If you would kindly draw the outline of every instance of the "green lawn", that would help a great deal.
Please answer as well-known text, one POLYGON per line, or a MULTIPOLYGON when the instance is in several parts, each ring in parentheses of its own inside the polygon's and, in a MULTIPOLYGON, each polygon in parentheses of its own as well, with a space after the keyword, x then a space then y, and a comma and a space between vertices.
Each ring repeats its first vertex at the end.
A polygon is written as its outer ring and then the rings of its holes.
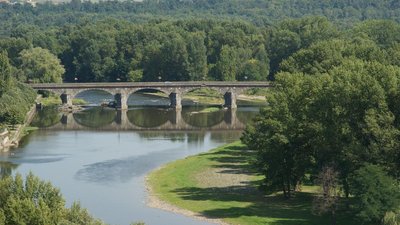
MULTIPOLYGON (((329 216, 316 216, 310 213, 314 187, 303 187, 304 192, 296 194, 292 200, 285 200, 280 194, 265 196, 258 190, 256 183, 262 178, 250 171, 254 171, 248 163, 254 153, 247 150, 241 143, 237 142, 213 150, 209 152, 187 158, 168 164, 161 169, 153 172, 149 175, 149 184, 154 192, 164 201, 182 208, 199 213, 210 218, 219 218, 231 224, 254 225, 260 224, 287 225, 328 225, 330 221, 329 216)), ((337 224, 349 225, 357 224, 350 215, 340 211, 337 224)))
MULTIPOLYGON (((41 97, 41 102, 44 106, 57 105, 61 105, 62 103, 61 99, 57 96, 48 96, 50 97, 42 98, 41 97)), ((88 103, 85 100, 77 98, 74 98, 72 101, 73 105, 84 105, 88 103)))

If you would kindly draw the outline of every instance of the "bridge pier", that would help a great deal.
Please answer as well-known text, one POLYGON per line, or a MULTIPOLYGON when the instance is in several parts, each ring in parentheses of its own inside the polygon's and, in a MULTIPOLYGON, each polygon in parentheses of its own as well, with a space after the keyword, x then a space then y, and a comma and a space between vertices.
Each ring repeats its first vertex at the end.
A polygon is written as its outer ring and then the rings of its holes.
POLYGON ((179 93, 173 92, 169 95, 170 103, 170 107, 173 108, 178 109, 182 109, 181 99, 181 95, 179 93))
POLYGON ((60 95, 61 100, 63 105, 71 106, 73 105, 72 101, 73 97, 72 95, 67 93, 64 93, 60 95))
POLYGON ((127 110, 128 109, 128 105, 127 100, 128 102, 128 98, 127 94, 123 93, 117 93, 114 97, 114 98, 116 102, 116 108, 123 110, 127 110))
POLYGON ((224 107, 227 107, 231 109, 235 109, 237 108, 236 99, 236 94, 234 92, 230 91, 229 91, 224 94, 224 107))

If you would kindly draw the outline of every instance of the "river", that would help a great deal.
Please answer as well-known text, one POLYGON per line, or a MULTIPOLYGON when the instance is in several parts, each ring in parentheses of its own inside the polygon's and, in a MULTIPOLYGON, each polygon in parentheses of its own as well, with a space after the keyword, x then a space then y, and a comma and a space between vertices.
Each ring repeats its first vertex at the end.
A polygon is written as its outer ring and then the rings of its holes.
MULTIPOLYGON (((31 171, 42 179, 50 181, 54 185, 59 187, 69 206, 74 201, 78 201, 89 210, 92 215, 110 224, 126 225, 136 221, 142 221, 149 225, 204 225, 208 223, 146 206, 146 200, 147 194, 144 183, 144 179, 147 173, 169 162, 206 151, 216 147, 240 139, 242 126, 258 113, 258 107, 239 107, 236 111, 220 110, 208 113, 199 113, 203 107, 193 106, 188 106, 179 111, 171 110, 165 107, 165 99, 142 95, 136 97, 129 103, 136 106, 122 113, 112 109, 97 107, 90 107, 82 112, 71 114, 60 113, 54 108, 46 108, 39 112, 33 122, 39 129, 26 137, 19 148, 7 153, 0 153, 1 174, 20 173, 24 175, 31 171), (139 103, 154 103, 152 107, 140 107, 136 99, 140 99, 139 103)), ((97 92, 97 95, 87 95, 86 99, 90 104, 95 105, 101 100, 109 97, 97 92)))

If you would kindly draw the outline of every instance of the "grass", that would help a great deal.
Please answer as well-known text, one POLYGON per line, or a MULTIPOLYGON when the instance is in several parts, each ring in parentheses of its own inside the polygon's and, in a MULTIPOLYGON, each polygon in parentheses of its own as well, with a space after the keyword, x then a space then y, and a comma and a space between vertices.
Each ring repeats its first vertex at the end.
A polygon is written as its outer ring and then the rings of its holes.
MULTIPOLYGON (((187 99, 200 104, 223 105, 224 101, 223 95, 215 90, 208 88, 199 88, 201 89, 196 89, 190 92, 183 96, 184 99, 187 99)), ((240 104, 248 105, 259 104, 265 104, 265 98, 264 96, 266 95, 267 89, 263 89, 257 88, 259 89, 250 89, 238 97, 238 102, 240 102, 240 104)))
POLYGON ((58 97, 54 96, 50 96, 45 98, 41 98, 41 100, 40 100, 43 106, 58 105, 62 104, 61 99, 58 97))
MULTIPOLYGON (((61 99, 57 96, 48 96, 50 97, 42 98, 41 97, 41 102, 43 106, 59 105, 63 104, 62 103, 61 99)), ((74 98, 72 101, 73 105, 84 105, 88 103, 85 100, 77 98, 74 98)))
POLYGON ((85 105, 88 103, 83 99, 75 98, 72 100, 72 104, 75 105, 85 105))
POLYGON ((24 127, 24 128, 21 134, 21 137, 23 137, 29 134, 34 131, 38 130, 39 128, 37 127, 28 126, 24 127))
MULTIPOLYGON (((236 142, 216 149, 209 152, 185 158, 168 164, 164 167, 151 173, 148 180, 150 187, 160 199, 178 207, 198 213, 206 217, 220 219, 231 224, 252 225, 264 224, 279 225, 317 225, 330 224, 330 216, 314 216, 311 211, 314 187, 303 187, 303 192, 297 193, 295 197, 289 200, 285 200, 280 193, 266 196, 257 189, 257 184, 261 177, 254 173, 249 161, 255 153, 248 150, 240 142, 236 142)), ((352 225, 357 223, 353 221, 351 216, 341 210, 338 214, 338 224, 352 225)))
POLYGON ((218 92, 215 90, 208 88, 199 88, 201 89, 196 89, 192 91, 189 92, 183 96, 184 99, 188 99, 194 102, 196 102, 200 104, 215 104, 222 105, 224 102, 223 96, 218 92))

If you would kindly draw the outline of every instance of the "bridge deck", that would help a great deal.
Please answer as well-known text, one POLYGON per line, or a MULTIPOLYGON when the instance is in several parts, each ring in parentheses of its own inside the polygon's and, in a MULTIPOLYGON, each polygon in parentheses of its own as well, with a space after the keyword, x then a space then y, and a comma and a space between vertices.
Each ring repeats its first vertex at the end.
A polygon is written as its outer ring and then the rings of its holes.
POLYGON ((89 83, 47 83, 29 84, 32 88, 37 89, 45 88, 46 89, 72 89, 95 88, 150 88, 183 87, 188 87, 192 88, 197 87, 236 87, 240 88, 251 87, 270 87, 272 86, 270 82, 221 82, 223 81, 207 82, 194 81, 186 82, 171 82, 165 81, 167 82, 127 82, 89 83))

